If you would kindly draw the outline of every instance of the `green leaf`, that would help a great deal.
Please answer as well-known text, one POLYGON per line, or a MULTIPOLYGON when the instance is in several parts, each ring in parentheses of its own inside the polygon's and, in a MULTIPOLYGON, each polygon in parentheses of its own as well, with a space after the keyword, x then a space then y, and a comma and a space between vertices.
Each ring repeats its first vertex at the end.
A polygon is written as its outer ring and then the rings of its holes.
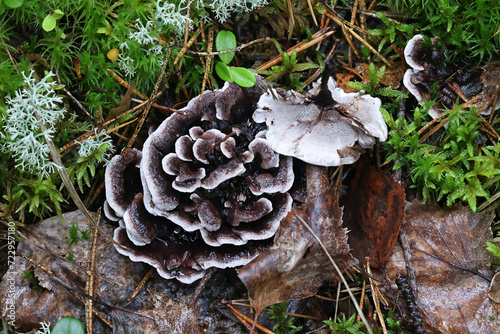
POLYGON ((229 82, 233 82, 232 74, 229 69, 229 68, 225 63, 221 62, 217 62, 215 69, 218 76, 223 80, 229 82))
POLYGON ((280 55, 281 55, 282 61, 285 67, 288 68, 290 67, 290 56, 285 52, 281 52, 280 55))
POLYGON ((290 56, 290 66, 292 66, 296 65, 297 57, 297 53, 294 49, 294 52, 293 50, 290 56))
POLYGON ((11 9, 14 9, 20 7, 25 2, 22 0, 4 0, 5 6, 11 9))
POLYGON ((43 31, 44 29, 47 33, 48 32, 54 29, 56 25, 56 20, 53 14, 48 14, 43 21, 42 25, 43 31))
POLYGON ((51 334, 85 334, 84 328, 82 324, 79 320, 74 318, 67 317, 59 320, 55 325, 51 331, 51 334))
POLYGON ((245 87, 251 87, 255 85, 256 81, 255 75, 247 69, 246 68, 238 67, 231 67, 229 69, 231 73, 235 83, 236 83, 240 86, 245 87))
POLYGON ((78 231, 79 229, 77 224, 76 221, 73 221, 73 223, 71 227, 69 228, 68 232, 69 236, 66 240, 67 245, 68 244, 77 243, 79 240, 78 235, 78 231))
POLYGON ((293 68, 294 71, 304 71, 313 68, 318 68, 319 66, 315 64, 311 63, 299 63, 294 65, 293 68))
MULTIPOLYGON (((237 47, 236 39, 235 35, 230 31, 222 30, 217 34, 215 44, 216 42, 216 47, 217 51, 225 51, 233 49, 237 47)), ((220 54, 219 57, 225 64, 229 64, 234 57, 235 53, 231 52, 232 53, 220 54)))
POLYGON ((385 33, 385 31, 380 29, 369 29, 367 30, 370 35, 377 36, 383 36, 385 33))
POLYGON ((57 20, 64 16, 64 13, 59 9, 55 9, 57 10, 54 10, 53 14, 52 14, 56 20, 57 20))
POLYGON ((491 252, 494 256, 499 257, 500 257, 500 247, 491 242, 486 241, 487 246, 486 249, 491 252))
POLYGON ((97 29, 96 32, 96 33, 101 34, 108 34, 108 30, 110 30, 106 27, 101 27, 97 29))

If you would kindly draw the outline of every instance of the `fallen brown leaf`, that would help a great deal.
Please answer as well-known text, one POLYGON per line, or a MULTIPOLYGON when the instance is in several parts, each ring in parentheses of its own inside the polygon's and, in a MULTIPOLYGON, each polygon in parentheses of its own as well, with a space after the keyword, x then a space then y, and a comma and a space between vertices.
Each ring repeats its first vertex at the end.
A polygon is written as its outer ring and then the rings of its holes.
POLYGON ((338 279, 334 269, 329 263, 326 255, 314 238, 300 222, 297 218, 298 215, 309 224, 325 245, 342 272, 358 262, 350 255, 347 240, 347 229, 341 226, 342 210, 338 205, 338 201, 335 189, 331 189, 324 180, 323 175, 310 182, 311 178, 308 174, 308 195, 307 204, 299 208, 295 206, 290 213, 281 224, 279 237, 271 249, 259 255, 254 261, 238 270, 238 275, 248 289, 252 304, 258 314, 267 306, 288 300, 305 298, 314 294, 319 286, 325 281, 338 279))
POLYGON ((132 94, 134 91, 136 86, 136 82, 133 82, 128 88, 125 94, 120 102, 119 106, 115 108, 109 110, 108 117, 107 115, 106 121, 107 121, 116 117, 128 110, 130 109, 131 99, 132 94))
MULTIPOLYGON (((198 312, 204 313, 204 319, 210 319, 210 333, 221 333, 232 332, 239 327, 232 322, 225 328, 221 314, 209 311, 215 298, 218 302, 225 297, 234 297, 227 288, 227 282, 220 282, 211 281, 209 294, 201 296, 195 305, 179 299, 185 298, 191 303, 194 287, 179 289, 179 283, 165 280, 157 275, 153 275, 130 303, 126 302, 149 268, 147 264, 135 263, 117 253, 112 244, 99 232, 95 256, 94 308, 98 310, 112 322, 113 330, 94 316, 93 333, 203 333, 198 321, 198 312), (221 324, 220 330, 213 329, 221 324)), ((4 278, 0 283, 0 315, 5 316, 8 311, 6 302, 13 290, 15 300, 16 314, 15 324, 17 329, 29 330, 40 327, 39 322, 44 321, 53 324, 63 317, 74 317, 85 323, 85 305, 70 292, 82 295, 89 276, 86 272, 90 238, 70 245, 66 243, 69 227, 76 221, 80 230, 92 232, 90 223, 79 210, 63 214, 65 226, 57 216, 19 230, 27 239, 20 239, 16 252, 15 273, 4 278), (30 282, 22 276, 25 271, 32 273, 42 288, 36 292, 30 282), (49 275, 20 256, 22 254, 54 273, 49 275), (70 250, 75 258, 71 261, 64 259, 70 250)), ((100 226, 105 233, 112 234, 114 227, 101 220, 100 226)))
MULTIPOLYGON (((386 66, 385 72, 380 81, 381 84, 385 86, 389 86, 395 89, 399 86, 404 76, 406 69, 406 65, 404 61, 401 60, 391 63, 392 66, 386 66)), ((354 72, 361 77, 363 83, 367 83, 369 80, 369 64, 363 63, 354 68, 354 72)), ((377 72, 382 65, 376 65, 377 72)))
POLYGON ((203 330, 198 324, 198 315, 194 307, 181 301, 175 301, 160 293, 151 293, 155 298, 143 298, 134 308, 137 313, 113 312, 113 334, 142 333, 171 333, 194 334, 202 334, 203 330), (143 317, 145 313, 150 317, 143 317))
POLYGON ((349 85, 348 84, 353 77, 355 77, 355 73, 337 73, 335 74, 336 78, 336 81, 340 88, 341 88, 347 93, 354 92, 358 91, 357 90, 349 85))
POLYGON ((404 188, 389 175, 378 170, 369 163, 368 159, 362 158, 357 165, 358 169, 350 187, 349 192, 342 200, 344 207, 344 225, 350 230, 349 237, 349 244, 353 247, 352 253, 360 262, 364 262, 364 257, 369 256, 371 266, 377 268, 383 265, 387 260, 396 241, 405 214, 405 195, 404 188))
MULTIPOLYGON (((489 284, 494 272, 489 268, 491 256, 485 247, 485 242, 493 236, 490 228, 491 215, 483 213, 474 213, 467 208, 458 206, 451 208, 443 208, 414 201, 407 204, 405 221, 403 226, 409 246, 408 252, 412 260, 406 263, 404 251, 400 244, 396 244, 386 266, 385 273, 391 283, 398 277, 407 275, 407 266, 415 269, 417 305, 421 313, 427 333, 497 333, 500 314, 500 306, 488 298, 489 284)), ((398 294, 396 286, 392 284, 391 288, 385 287, 385 294, 389 300, 398 294)), ((384 279, 382 273, 379 278, 384 279)))

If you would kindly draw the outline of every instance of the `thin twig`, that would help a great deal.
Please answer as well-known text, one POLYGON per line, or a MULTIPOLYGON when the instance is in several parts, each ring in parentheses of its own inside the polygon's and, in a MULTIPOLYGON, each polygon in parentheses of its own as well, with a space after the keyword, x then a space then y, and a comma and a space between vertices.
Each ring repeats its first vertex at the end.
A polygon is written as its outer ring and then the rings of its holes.
POLYGON ((134 143, 137 136, 143 125, 151 107, 155 100, 159 97, 158 90, 163 78, 170 57, 171 51, 171 47, 169 47, 162 66, 162 70, 157 80, 152 93, 150 99, 146 101, 146 105, 139 121, 134 132, 129 140, 125 149, 123 150, 122 155, 125 156, 134 143))
POLYGON ((346 25, 361 32, 362 33, 367 33, 367 31, 361 28, 342 18, 326 1, 322 1, 322 3, 327 9, 326 13, 330 13, 330 15, 326 14, 327 16, 339 25, 346 25))
MULTIPOLYGON (((380 305, 380 301, 378 297, 377 291, 373 281, 369 276, 369 282, 372 292, 372 298, 374 302, 376 312, 378 316, 380 324, 381 324, 383 331, 384 334, 387 334, 387 330, 386 328, 384 319, 381 312, 380 305)), ((367 259, 367 272, 371 277, 371 272, 369 260, 369 256, 367 259)))
POLYGON ((123 248, 129 250, 129 248, 119 244, 106 234, 104 230, 98 225, 89 212, 83 203, 72 183, 65 167, 62 161, 52 140, 47 133, 47 129, 41 118, 35 109, 35 115, 38 121, 43 134, 48 146, 49 146, 51 157, 57 168, 56 168, 69 194, 73 200, 75 204, 86 217, 95 228, 96 228, 113 244, 123 248))
POLYGON ((215 273, 216 269, 214 268, 208 268, 210 269, 206 270, 204 275, 197 287, 195 291, 191 296, 189 304, 193 306, 195 305, 198 299, 205 287, 207 283, 214 273, 215 273))
POLYGON ((339 268, 329 253, 326 247, 312 229, 300 216, 296 216, 296 217, 312 235, 316 240, 323 250, 329 259, 331 264, 333 265, 337 273, 340 277, 343 283, 346 287, 349 295, 358 313, 361 314, 361 318, 367 329, 370 334, 373 333, 371 328, 367 320, 359 306, 351 290, 348 285, 348 284, 339 268))
MULTIPOLYGON (((127 314, 132 314, 139 315, 142 317, 148 318, 150 320, 154 320, 154 319, 146 315, 126 310, 120 307, 110 305, 98 299, 87 294, 87 293, 80 289, 72 286, 60 278, 52 271, 37 263, 32 259, 24 254, 19 253, 20 256, 31 263, 44 272, 49 276, 51 280, 59 284, 65 288, 69 291, 74 295, 79 295, 83 297, 91 299, 96 303, 111 309, 112 310, 118 310, 127 314)), ((103 320, 106 318, 101 318, 110 328, 114 328, 113 327, 110 322, 103 320)), ((94 309, 94 314, 98 315, 98 311, 94 309)), ((84 303, 83 299, 77 298, 83 303, 84 303)))
POLYGON ((191 50, 188 50, 187 53, 200 56, 211 57, 222 54, 225 54, 234 52, 238 52, 249 46, 253 45, 254 44, 266 42, 266 43, 272 40, 270 37, 263 37, 265 38, 260 38, 245 44, 242 44, 233 49, 224 51, 210 52, 199 52, 191 50))
MULTIPOLYGON (((158 104, 153 102, 152 107, 154 107, 161 110, 162 111, 166 111, 170 113, 178 113, 182 115, 186 116, 189 114, 186 112, 182 112, 179 110, 174 108, 161 105, 158 104)), ((144 102, 143 100, 132 98, 132 101, 140 103, 144 102)))
MULTIPOLYGON (((347 21, 340 18, 335 12, 336 11, 330 10, 332 11, 326 11, 326 15, 339 25, 343 27, 350 32, 350 34, 360 41, 363 44, 373 53, 377 55, 387 66, 391 67, 392 65, 385 57, 376 50, 366 41, 351 28, 351 24, 347 21)), ((362 31, 364 29, 358 28, 361 32, 366 33, 366 31, 362 31)))
POLYGON ((479 213, 481 211, 482 211, 488 206, 499 198, 500 198, 500 191, 491 196, 486 202, 485 202, 481 204, 478 208, 479 213))
POLYGON ((149 271, 146 274, 141 281, 136 287, 133 292, 127 299, 127 301, 124 307, 128 305, 136 296, 139 292, 150 277, 155 271, 154 267, 151 267, 149 271))
MULTIPOLYGON (((94 135, 95 133, 95 129, 93 129, 73 140, 67 144, 66 144, 60 148, 60 155, 63 156, 69 152, 77 143, 77 142, 81 143, 86 139, 94 135)), ((116 121, 123 116, 133 113, 137 115, 143 107, 147 104, 148 100, 147 100, 134 107, 108 120, 103 123, 103 127, 106 127, 116 121)), ((110 133, 123 126, 119 126, 105 132, 110 133)), ((155 96, 154 100, 156 100, 162 93, 160 92, 155 96)), ((129 123, 125 123, 126 126, 129 123)), ((136 120, 132 120, 131 122, 136 120)))
MULTIPOLYGON (((121 85, 127 89, 131 86, 116 73, 113 71, 109 69, 107 69, 107 72, 121 85)), ((135 88, 134 87, 133 93, 141 98, 141 99, 146 100, 149 98, 143 94, 138 90, 135 88)))
POLYGON ((287 0, 287 4, 289 16, 288 38, 288 40, 290 40, 293 33, 293 30, 295 23, 294 15, 293 10, 293 5, 291 0, 287 0))
POLYGON ((433 134, 441 128, 447 123, 447 120, 444 120, 441 122, 428 132, 423 136, 421 138, 419 142, 421 143, 423 142, 433 134))
MULTIPOLYGON (((320 42, 334 33, 334 31, 320 30, 312 36, 312 40, 308 42, 301 42, 297 44, 289 49, 285 51, 290 57, 293 51, 300 52, 320 42)), ((282 60, 281 56, 276 56, 264 64, 255 69, 258 71, 268 69, 271 67, 281 62, 282 60)))
POLYGON ((3 37, 0 36, 0 41, 3 45, 6 52, 7 53, 12 64, 17 73, 19 74, 19 69, 18 71, 17 65, 12 56, 9 50, 7 45, 4 40, 3 37))
POLYGON ((435 123, 439 121, 449 115, 445 113, 443 113, 434 119, 429 122, 418 131, 417 133, 420 135, 428 128, 435 123))
MULTIPOLYGON (((202 83, 201 91, 199 99, 201 100, 207 83, 211 65, 211 60, 212 62, 213 57, 208 57, 206 61, 205 68, 205 70, 202 83)), ((209 32, 207 49, 208 53, 212 53, 213 43, 214 31, 213 26, 209 26, 209 32)))
MULTIPOLYGON (((65 88, 67 87, 63 87, 62 89, 78 106, 87 116, 93 120, 94 118, 79 101, 65 88)), ((56 76, 59 84, 62 84, 62 82, 59 75, 59 71, 57 68, 56 72, 56 76)))
MULTIPOLYGON (((85 290, 88 295, 94 297, 94 282, 95 278, 94 274, 95 266, 95 255, 97 244, 98 231, 95 227, 94 229, 92 241, 91 248, 88 252, 87 268, 88 280, 86 281, 86 285, 85 290)), ((93 307, 93 303, 92 299, 85 299, 85 313, 87 328, 87 333, 92 334, 93 322, 92 311, 93 307)), ((96 220, 98 225, 100 221, 100 215, 101 213, 99 209, 96 220)))
POLYGON ((253 327, 257 328, 267 334, 275 334, 274 332, 264 327, 252 319, 243 314, 237 310, 231 305, 230 306, 229 302, 222 300, 223 304, 225 304, 238 319, 249 329, 252 327, 248 327, 246 323, 248 323, 256 326, 253 327))
POLYGON ((312 17, 315 25, 318 26, 318 23, 315 15, 313 6, 312 5, 310 0, 307 0, 307 3, 312 17))
MULTIPOLYGON (((198 28, 198 30, 194 32, 192 36, 186 44, 185 44, 176 57, 173 64, 174 67, 178 64, 183 55, 186 53, 189 48, 193 43, 200 33, 200 28, 198 28)), ((165 58, 168 59, 170 56, 171 49, 169 48, 168 55, 169 56, 165 58)))
POLYGON ((489 123, 492 123, 494 114, 495 114, 496 109, 496 105, 500 94, 500 86, 497 90, 497 93, 493 99, 491 109, 489 120, 489 123))
MULTIPOLYGON (((93 139, 97 137, 95 133, 95 129, 93 129, 73 140, 69 143, 63 146, 60 150, 60 155, 63 156, 65 155, 72 149, 76 146, 83 143, 83 141, 93 139)), ((137 121, 137 117, 127 122, 121 124, 113 128, 109 129, 104 132, 107 134, 109 134, 136 121, 137 121)))

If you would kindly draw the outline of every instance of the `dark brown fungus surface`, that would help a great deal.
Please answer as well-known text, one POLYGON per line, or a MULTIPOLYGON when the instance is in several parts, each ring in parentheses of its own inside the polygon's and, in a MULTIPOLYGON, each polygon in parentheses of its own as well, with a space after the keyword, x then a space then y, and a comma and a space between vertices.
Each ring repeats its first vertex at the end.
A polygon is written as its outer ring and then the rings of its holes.
POLYGON ((251 88, 244 88, 228 83, 222 90, 205 92, 202 99, 194 97, 182 111, 188 115, 174 114, 165 120, 145 141, 142 152, 131 149, 125 157, 119 156, 113 158, 106 172, 106 194, 105 213, 108 218, 119 221, 120 226, 115 230, 114 239, 128 249, 117 247, 118 251, 133 260, 147 263, 155 267, 162 277, 175 278, 185 283, 190 283, 202 277, 204 270, 211 267, 222 268, 233 267, 246 264, 271 245, 281 221, 291 209, 292 199, 288 192, 294 183, 292 158, 275 153, 271 145, 261 134, 266 125, 253 122, 252 115, 262 91, 259 84, 251 88))
POLYGON ((132 202, 137 193, 142 192, 142 188, 140 176, 139 167, 142 156, 141 150, 131 149, 125 157, 117 156, 108 164, 105 175, 106 183, 106 201, 104 207, 105 213, 108 218, 115 221, 120 220, 123 216, 128 207, 132 202))
MULTIPOLYGON (((446 60, 442 43, 439 38, 426 39, 421 35, 415 35, 407 44, 404 51, 405 60, 411 68, 406 71, 403 82, 412 95, 421 103, 434 99, 437 103, 430 109, 429 114, 434 118, 438 117, 441 109, 453 109, 457 100, 461 103, 477 100, 473 105, 477 106, 481 112, 489 113, 494 96, 497 95, 499 71, 498 64, 492 63, 493 70, 487 66, 483 69, 458 60, 451 62, 446 60), (468 101, 458 97, 460 90, 468 101), (492 80, 488 80, 488 75, 492 76, 492 80)), ((500 107, 497 103, 496 108, 500 107)))

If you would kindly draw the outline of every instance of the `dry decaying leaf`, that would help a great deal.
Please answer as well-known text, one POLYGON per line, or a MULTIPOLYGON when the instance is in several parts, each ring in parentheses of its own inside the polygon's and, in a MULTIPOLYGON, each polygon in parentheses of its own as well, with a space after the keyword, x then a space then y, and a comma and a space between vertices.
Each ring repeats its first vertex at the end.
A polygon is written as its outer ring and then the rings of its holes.
MULTIPOLYGON (((498 329, 498 320, 500 316, 500 305, 493 302, 488 298, 489 282, 493 274, 489 268, 491 255, 485 248, 485 242, 493 236, 490 228, 491 216, 484 213, 473 213, 466 207, 441 208, 437 206, 424 204, 414 201, 407 204, 405 221, 403 225, 409 245, 412 262, 407 264, 414 267, 415 271, 418 304, 427 332, 466 333, 495 333, 498 329)), ((390 301, 398 293, 393 281, 400 276, 406 276, 406 264, 402 247, 397 243, 386 265, 385 273, 392 284, 391 288, 384 291, 390 301)), ((398 299, 398 303, 405 303, 398 299)))
MULTIPOLYGON (((94 302, 94 307, 102 312, 109 318, 113 317, 112 325, 117 333, 148 332, 181 333, 177 330, 181 325, 184 333, 201 333, 201 327, 192 319, 197 319, 197 313, 194 308, 168 298, 164 293, 140 293, 129 306, 116 308, 114 306, 123 305, 141 279, 148 270, 148 266, 132 262, 117 253, 112 245, 99 233, 95 258, 96 264, 94 298, 110 307, 94 302)), ((22 230, 29 240, 20 240, 16 253, 25 255, 54 273, 60 279, 78 291, 85 291, 85 281, 89 276, 85 273, 89 246, 89 240, 79 242, 70 246, 67 245, 68 229, 75 220, 81 230, 91 231, 88 221, 79 210, 62 215, 67 223, 65 227, 57 216, 22 230), (71 261, 63 261, 70 250, 76 258, 71 261)), ((16 261, 15 291, 16 309, 16 328, 30 329, 39 327, 39 322, 44 321, 53 324, 63 317, 74 317, 84 322, 84 305, 64 287, 43 271, 18 255, 16 261), (40 286, 44 288, 39 291, 32 290, 30 282, 23 277, 23 271, 30 271, 39 281, 40 286)), ((2 315, 6 313, 5 303, 11 284, 4 279, 0 285, 0 301, 2 315)), ((94 320, 93 333, 111 333, 111 329, 107 327, 100 321, 94 320)), ((112 234, 113 227, 101 222, 101 226, 106 233, 112 234)))
MULTIPOLYGON (((385 72, 380 81, 381 85, 393 87, 393 89, 397 89, 401 82, 404 76, 406 68, 406 65, 404 61, 397 61, 392 63, 390 67, 386 66, 385 72)), ((369 65, 363 62, 354 69, 355 73, 359 75, 362 79, 363 83, 369 82, 369 65)), ((381 65, 376 66, 377 71, 380 69, 381 65)))
POLYGON ((369 256, 371 267, 379 268, 389 257, 398 235, 404 217, 405 205, 405 195, 404 188, 389 175, 379 171, 369 163, 367 158, 359 160, 357 173, 351 184, 349 193, 341 200, 344 207, 344 225, 350 230, 349 237, 349 243, 353 249, 353 254, 359 261, 364 261, 365 256, 369 256))
POLYGON ((142 333, 172 333, 203 334, 202 328, 197 325, 198 319, 198 315, 194 306, 186 304, 181 301, 175 301, 160 293, 154 293, 154 298, 143 298, 135 313, 126 313, 119 311, 113 311, 113 334, 142 333), (145 318, 142 314, 146 314, 152 318, 145 318), (168 319, 168 321, 157 321, 160 319, 168 319))
POLYGON ((344 271, 358 262, 350 255, 347 240, 347 229, 341 227, 342 217, 342 210, 338 205, 338 201, 335 189, 330 188, 325 174, 321 175, 326 169, 319 167, 312 167, 322 171, 318 173, 308 174, 308 203, 300 208, 294 207, 281 224, 279 237, 270 250, 261 254, 251 263, 238 270, 238 275, 247 287, 252 303, 258 314, 267 306, 288 300, 305 298, 314 294, 323 281, 334 280, 338 279, 324 252, 312 236, 296 217, 299 216, 309 224, 325 245, 341 270, 344 271), (315 182, 316 186, 310 187, 310 181, 315 182))

